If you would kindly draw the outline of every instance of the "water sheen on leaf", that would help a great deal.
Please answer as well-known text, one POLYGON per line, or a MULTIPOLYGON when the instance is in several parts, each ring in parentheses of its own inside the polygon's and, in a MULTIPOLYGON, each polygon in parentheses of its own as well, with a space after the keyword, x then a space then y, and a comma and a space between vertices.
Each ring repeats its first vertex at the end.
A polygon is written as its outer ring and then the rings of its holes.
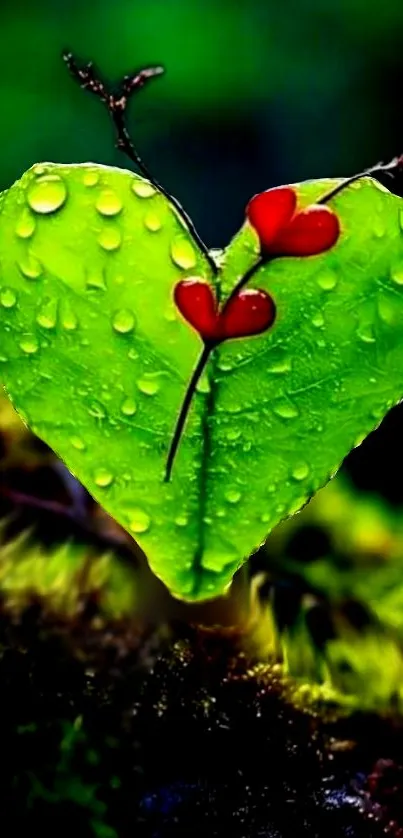
MULTIPOLYGON (((194 401, 169 484, 163 482, 166 454, 185 389, 201 348, 199 339, 173 306, 173 289, 178 280, 193 276, 214 283, 207 260, 199 252, 175 210, 143 179, 126 171, 93 165, 62 166, 46 164, 32 169, 3 196, 0 219, 0 291, 1 377, 13 402, 31 428, 51 446, 100 503, 143 547, 151 566, 176 596, 191 600, 220 595, 228 586, 235 571, 280 520, 297 511, 333 474, 351 448, 380 423, 382 416, 403 396, 403 260, 402 201, 367 178, 339 195, 332 203, 340 218, 342 231, 338 244, 326 254, 307 258, 279 259, 258 270, 251 286, 268 291, 276 303, 277 319, 272 330, 258 337, 228 342, 216 349, 194 401)), ((257 257, 257 238, 247 223, 226 250, 220 282, 222 299, 257 257)), ((333 180, 298 185, 302 205, 329 190, 333 180)))

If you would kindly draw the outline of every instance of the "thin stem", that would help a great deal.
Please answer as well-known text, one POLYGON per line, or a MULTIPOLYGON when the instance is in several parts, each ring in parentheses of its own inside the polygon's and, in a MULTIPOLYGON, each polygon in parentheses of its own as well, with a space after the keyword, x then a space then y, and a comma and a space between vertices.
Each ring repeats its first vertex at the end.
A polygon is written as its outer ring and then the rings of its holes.
POLYGON ((375 175, 384 174, 392 177, 396 174, 403 171, 403 155, 393 158, 389 163, 385 164, 381 162, 359 173, 349 177, 344 180, 316 201, 317 204, 322 204, 326 203, 332 199, 351 184, 364 177, 370 177, 375 175))
POLYGON ((175 428, 167 458, 164 481, 169 482, 172 473, 172 469, 176 454, 183 431, 194 393, 201 376, 205 368, 215 344, 205 344, 188 385, 175 428))
POLYGON ((271 259, 266 258, 261 255, 257 261, 257 262, 252 265, 234 287, 230 293, 224 304, 224 308, 228 305, 231 300, 235 297, 250 280, 254 275, 262 266, 267 264, 271 259))
POLYGON ((140 171, 169 202, 175 209, 187 227, 195 243, 205 256, 214 275, 218 274, 218 267, 208 248, 199 235, 192 221, 177 199, 166 190, 151 173, 135 148, 126 124, 126 114, 128 102, 132 95, 142 88, 150 80, 163 74, 165 68, 158 66, 144 69, 132 76, 125 76, 116 94, 111 93, 95 71, 92 63, 79 67, 71 52, 64 52, 63 58, 72 76, 79 84, 81 88, 92 93, 104 103, 114 126, 117 138, 116 147, 120 150, 137 166, 140 171))

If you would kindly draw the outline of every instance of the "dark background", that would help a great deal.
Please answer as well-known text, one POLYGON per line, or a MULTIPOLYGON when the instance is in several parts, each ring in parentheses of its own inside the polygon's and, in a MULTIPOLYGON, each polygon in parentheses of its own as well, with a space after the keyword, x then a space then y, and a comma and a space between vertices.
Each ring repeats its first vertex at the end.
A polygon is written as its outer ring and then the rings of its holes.
MULTIPOLYGON (((108 79, 115 82, 126 73, 156 62, 166 67, 166 76, 154 82, 132 103, 131 126, 139 151, 160 181, 183 202, 209 246, 223 246, 243 221, 245 204, 253 193, 280 183, 316 177, 346 175, 403 151, 403 3, 399 0, 372 3, 367 0, 191 0, 58 0, 2 0, 0 15, 0 84, 1 124, 0 189, 6 188, 36 161, 78 162, 92 160, 106 164, 127 165, 115 148, 111 125, 100 103, 84 93, 71 80, 59 55, 68 47, 82 60, 93 59, 108 79)), ((403 483, 398 478, 403 461, 401 409, 390 414, 382 430, 351 456, 348 465, 358 486, 381 491, 396 502, 403 502, 403 483)))

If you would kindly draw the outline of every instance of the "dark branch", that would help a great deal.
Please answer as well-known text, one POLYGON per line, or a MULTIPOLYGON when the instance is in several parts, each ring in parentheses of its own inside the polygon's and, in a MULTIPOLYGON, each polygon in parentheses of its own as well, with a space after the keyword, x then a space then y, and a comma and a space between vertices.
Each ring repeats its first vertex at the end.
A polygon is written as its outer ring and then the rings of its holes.
POLYGON ((332 199, 342 191, 353 183, 364 177, 368 177, 382 175, 387 175, 393 178, 396 174, 403 173, 403 154, 396 157, 386 164, 381 162, 359 173, 347 178, 315 202, 318 204, 324 204, 332 199))
POLYGON ((203 349, 195 368, 187 388, 178 418, 176 424, 169 451, 166 464, 165 478, 165 482, 169 482, 171 476, 173 464, 193 397, 198 383, 207 363, 211 353, 214 348, 213 344, 206 344, 203 349))
POLYGON ((164 73, 164 68, 159 66, 147 68, 131 76, 127 75, 118 86, 116 93, 112 93, 96 72, 92 63, 87 64, 80 67, 71 52, 64 52, 63 58, 72 76, 79 84, 81 88, 92 93, 105 104, 116 132, 116 146, 136 165, 139 170, 169 202, 179 214, 187 227, 195 243, 202 252, 207 260, 214 275, 218 274, 218 267, 205 244, 200 237, 192 221, 177 199, 168 192, 154 177, 143 161, 135 148, 128 130, 126 120, 127 108, 130 98, 147 84, 151 80, 164 73))

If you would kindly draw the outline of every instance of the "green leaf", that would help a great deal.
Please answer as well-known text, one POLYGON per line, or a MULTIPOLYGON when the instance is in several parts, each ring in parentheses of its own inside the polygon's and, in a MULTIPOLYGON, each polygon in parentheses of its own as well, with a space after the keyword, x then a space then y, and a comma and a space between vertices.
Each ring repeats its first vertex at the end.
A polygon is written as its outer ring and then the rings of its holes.
MULTIPOLYGON (((179 278, 197 275, 212 281, 207 261, 197 250, 177 214, 162 195, 151 193, 148 183, 128 172, 97 166, 46 166, 31 170, 3 196, 0 220, 2 376, 13 402, 32 429, 58 453, 91 493, 141 544, 155 573, 182 599, 204 599, 224 592, 235 571, 280 520, 296 511, 334 473, 349 450, 374 427, 403 394, 403 268, 402 201, 368 179, 340 194, 333 203, 341 219, 342 235, 336 247, 322 256, 300 259, 279 259, 260 270, 251 285, 269 290, 278 306, 275 328, 260 337, 230 342, 216 350, 194 401, 169 484, 163 482, 166 455, 184 391, 201 349, 198 337, 173 309, 172 292, 179 278)), ((221 291, 226 293, 257 257, 257 239, 246 224, 223 256, 221 291)), ((329 180, 299 185, 300 198, 309 202, 329 188, 329 180)))

